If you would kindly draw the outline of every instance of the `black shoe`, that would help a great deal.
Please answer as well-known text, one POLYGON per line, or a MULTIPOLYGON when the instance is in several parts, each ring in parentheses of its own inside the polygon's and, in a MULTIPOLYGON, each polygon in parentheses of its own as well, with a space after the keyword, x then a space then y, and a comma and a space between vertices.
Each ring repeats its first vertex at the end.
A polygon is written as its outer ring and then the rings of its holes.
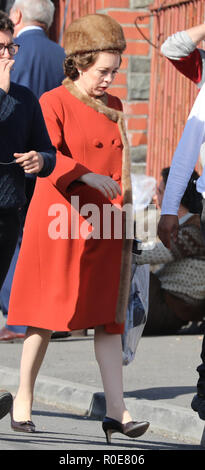
POLYGON ((53 331, 52 335, 51 336, 51 340, 66 338, 72 336, 72 333, 68 331, 53 331))
POLYGON ((27 421, 15 421, 13 418, 13 406, 12 406, 10 411, 11 423, 11 427, 14 431, 21 432, 30 433, 34 433, 35 431, 35 426, 33 422, 29 420, 27 421))
POLYGON ((102 425, 104 433, 105 431, 106 439, 108 444, 111 444, 111 436, 112 434, 117 432, 125 435, 129 437, 138 437, 145 433, 148 428, 150 423, 145 421, 143 422, 131 421, 127 423, 123 424, 116 420, 112 419, 108 417, 104 417, 102 425))
POLYGON ((12 397, 11 393, 8 392, 4 390, 0 390, 0 419, 2 419, 10 410, 12 406, 13 401, 13 397, 12 397))
POLYGON ((200 419, 205 420, 205 396, 203 395, 201 396, 197 394, 193 397, 191 404, 191 407, 196 413, 197 411, 200 418, 200 419))

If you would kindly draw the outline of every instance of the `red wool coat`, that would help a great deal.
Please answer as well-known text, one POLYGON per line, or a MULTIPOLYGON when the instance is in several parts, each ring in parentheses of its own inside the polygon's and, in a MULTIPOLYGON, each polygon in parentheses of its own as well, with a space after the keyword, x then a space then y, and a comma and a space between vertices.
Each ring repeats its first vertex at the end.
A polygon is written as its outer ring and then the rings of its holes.
POLYGON ((103 325, 109 333, 122 333, 129 292, 132 241, 125 239, 124 235, 118 239, 114 237, 102 238, 103 226, 103 205, 112 203, 97 190, 77 181, 80 176, 91 171, 100 174, 109 175, 121 185, 122 195, 112 202, 122 205, 131 201, 130 169, 127 143, 121 109, 121 102, 115 97, 108 95, 108 105, 84 96, 77 89, 74 83, 66 79, 63 85, 43 95, 40 101, 51 140, 57 151, 57 162, 53 173, 47 178, 37 180, 35 191, 27 215, 22 245, 13 282, 8 319, 8 324, 27 325, 56 330, 72 330, 103 325), (90 230, 95 230, 96 237, 90 237, 90 230), (99 234, 99 218, 101 225, 99 234))

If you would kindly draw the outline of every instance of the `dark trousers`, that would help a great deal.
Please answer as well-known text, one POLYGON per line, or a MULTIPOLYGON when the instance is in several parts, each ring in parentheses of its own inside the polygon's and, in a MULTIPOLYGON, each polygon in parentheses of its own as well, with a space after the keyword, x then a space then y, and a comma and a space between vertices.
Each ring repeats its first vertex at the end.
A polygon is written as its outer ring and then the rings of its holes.
POLYGON ((167 303, 165 295, 165 290, 161 288, 161 283, 157 276, 154 273, 150 272, 149 298, 149 308, 147 321, 144 330, 143 335, 165 335, 174 334, 185 324, 189 322, 186 322, 177 317, 174 312, 167 303))
MULTIPOLYGON (((199 374, 199 379, 197 383, 197 391, 199 395, 201 395, 205 396, 205 336, 204 336, 202 344, 202 348, 201 355, 202 363, 197 367, 197 371, 199 374)), ((203 199, 203 207, 201 215, 201 230, 205 241, 205 199, 203 199)))
POLYGON ((197 367, 197 371, 199 374, 199 378, 197 384, 197 391, 199 395, 203 395, 205 398, 205 336, 204 336, 202 344, 202 349, 201 354, 202 364, 197 367))
POLYGON ((19 216, 19 209, 7 209, 9 210, 0 209, 0 290, 1 288, 9 268, 10 263, 15 250, 16 245, 18 237, 20 225, 19 216))

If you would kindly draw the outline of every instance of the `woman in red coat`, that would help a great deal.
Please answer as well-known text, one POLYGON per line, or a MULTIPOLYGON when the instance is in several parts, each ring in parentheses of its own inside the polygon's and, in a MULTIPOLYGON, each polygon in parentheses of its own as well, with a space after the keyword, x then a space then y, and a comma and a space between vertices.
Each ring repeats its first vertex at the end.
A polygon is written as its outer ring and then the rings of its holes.
POLYGON ((105 394, 107 415, 102 422, 108 442, 113 431, 117 431, 132 437, 142 435, 150 424, 146 422, 133 422, 123 400, 121 335, 123 330, 129 292, 132 240, 129 234, 130 217, 122 218, 122 208, 131 204, 130 164, 121 103, 117 98, 106 93, 107 88, 111 84, 120 65, 122 52, 126 45, 121 25, 106 15, 89 15, 73 22, 68 28, 65 47, 67 54, 64 67, 67 77, 61 86, 43 95, 40 101, 51 140, 57 151, 57 162, 54 171, 44 182, 38 181, 28 214, 22 247, 17 266, 10 300, 9 323, 28 325, 22 356, 20 386, 14 402, 12 426, 15 430, 34 431, 35 427, 31 420, 31 411, 34 383, 48 344, 52 330, 56 331, 95 328, 95 353, 100 367, 105 394), (115 215, 110 216, 111 208, 115 215))

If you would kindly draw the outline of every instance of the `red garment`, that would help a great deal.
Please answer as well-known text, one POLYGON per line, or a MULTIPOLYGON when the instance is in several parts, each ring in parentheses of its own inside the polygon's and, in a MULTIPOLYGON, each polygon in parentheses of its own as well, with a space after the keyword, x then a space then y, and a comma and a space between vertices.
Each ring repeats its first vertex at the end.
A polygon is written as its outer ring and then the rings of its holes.
MULTIPOLYGON (((102 205, 110 203, 99 191, 76 181, 78 177, 90 171, 101 174, 109 175, 121 185, 122 167, 122 141, 117 122, 112 121, 104 114, 85 104, 67 90, 64 85, 43 95, 40 101, 51 140, 57 149, 57 164, 52 174, 43 180, 38 179, 26 220, 23 240, 14 278, 7 324, 28 325, 59 331, 89 328, 99 325, 105 325, 107 333, 122 333, 124 326, 123 321, 116 323, 116 312, 121 272, 122 239, 103 239, 85 238, 76 239, 71 237, 71 216, 72 210, 71 197, 79 196, 79 208, 88 203, 98 205, 102 220, 102 205), (51 234, 53 226, 55 234, 61 227, 55 224, 57 214, 52 209, 64 210, 63 227, 63 238, 53 239, 48 235, 48 226, 51 234)), ((119 99, 109 95, 108 106, 118 110, 122 108, 119 99)), ((123 205, 123 196, 119 196, 114 202, 123 205)), ((80 215, 80 224, 85 223, 86 215, 80 215)))
POLYGON ((192 80, 193 82, 197 84, 201 82, 202 76, 202 59, 199 51, 197 48, 191 53, 185 57, 181 57, 179 60, 169 59, 170 61, 176 68, 179 71, 188 78, 192 80))

